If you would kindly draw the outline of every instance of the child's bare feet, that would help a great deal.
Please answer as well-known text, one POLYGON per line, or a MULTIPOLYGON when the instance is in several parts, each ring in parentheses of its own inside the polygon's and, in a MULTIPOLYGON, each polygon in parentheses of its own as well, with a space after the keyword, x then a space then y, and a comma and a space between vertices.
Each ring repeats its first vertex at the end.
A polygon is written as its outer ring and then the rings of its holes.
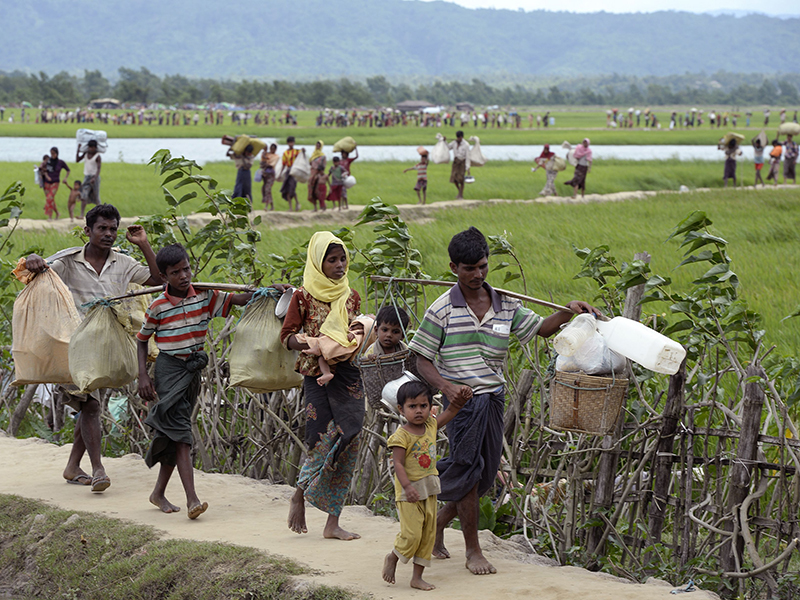
POLYGON ((435 589, 435 586, 426 582, 420 577, 413 577, 410 582, 410 586, 413 588, 428 591, 435 589))
POLYGON ((173 504, 168 501, 164 495, 156 496, 155 492, 151 494, 149 499, 150 503, 159 508, 162 512, 167 513, 174 513, 180 511, 180 507, 173 504))
POLYGON ((398 562, 398 558, 394 552, 391 552, 386 555, 383 566, 382 577, 387 583, 394 584, 396 580, 395 579, 396 567, 398 562))
POLYGON ((288 527, 294 532, 300 534, 307 533, 307 529, 305 515, 304 497, 302 491, 298 487, 290 502, 290 511, 288 517, 288 527))
POLYGON ((335 376, 331 373, 326 373, 317 378, 317 381, 318 385, 323 386, 327 385, 333 378, 335 376))

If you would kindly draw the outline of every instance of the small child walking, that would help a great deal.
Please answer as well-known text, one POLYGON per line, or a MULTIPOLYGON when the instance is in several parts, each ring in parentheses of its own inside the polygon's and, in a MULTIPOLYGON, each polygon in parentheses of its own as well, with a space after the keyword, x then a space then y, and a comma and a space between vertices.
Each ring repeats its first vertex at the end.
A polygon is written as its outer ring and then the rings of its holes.
POLYGON ((341 165, 340 157, 336 156, 333 159, 333 165, 330 169, 327 177, 330 179, 330 191, 327 197, 327 200, 337 205, 339 210, 341 210, 344 187, 345 170, 341 165))
POLYGON ((391 354, 405 350, 407 346, 402 340, 405 332, 408 328, 409 318, 407 314, 402 308, 391 306, 385 306, 378 311, 375 320, 375 324, 377 332, 377 340, 369 347, 365 353, 365 357, 380 355, 391 354))
POLYGON ((411 170, 417 170, 417 181, 414 190, 416 191, 418 198, 418 204, 426 205, 427 180, 428 151, 423 149, 418 151, 420 152, 420 161, 415 165, 404 170, 403 172, 405 173, 411 170))
POLYGON ((71 221, 75 220, 74 219, 74 212, 75 206, 77 202, 80 198, 81 192, 81 182, 77 180, 73 184, 73 188, 70 189, 67 205, 69 216, 71 221))
POLYGON ((762 177, 761 171, 762 171, 764 164, 764 147, 760 139, 756 139, 753 143, 754 149, 755 181, 754 186, 760 181, 764 187, 765 183, 762 177))
POLYGON ((436 464, 436 439, 437 429, 445 426, 458 412, 466 402, 460 398, 450 402, 445 410, 434 418, 431 414, 432 406, 432 393, 427 384, 419 381, 412 381, 402 385, 397 392, 398 409, 406 421, 388 440, 388 447, 392 449, 392 457, 395 474, 395 492, 400 531, 396 537, 393 550, 385 557, 382 576, 386 582, 394 584, 397 563, 413 560, 413 575, 410 583, 411 587, 423 590, 431 590, 436 588, 422 579, 424 568, 429 566, 436 534, 437 494, 441 491, 436 464))
POLYGON ((189 519, 195 519, 207 510, 208 503, 200 501, 195 491, 191 453, 192 443, 191 414, 199 392, 201 372, 208 362, 208 356, 203 350, 208 324, 213 317, 226 317, 232 305, 244 305, 250 300, 252 293, 232 294, 211 290, 195 291, 192 285, 192 272, 187 253, 181 244, 173 244, 160 250, 156 257, 157 267, 168 288, 148 307, 145 320, 137 336, 139 372, 138 395, 146 401, 156 401, 144 422, 156 432, 144 460, 149 468, 160 462, 159 475, 149 501, 165 513, 179 512, 180 508, 167 500, 165 490, 176 465, 186 494, 189 519), (160 351, 155 366, 155 386, 147 371, 148 341, 153 335, 160 351))
POLYGON ((237 174, 234 188, 232 194, 232 198, 241 197, 249 199, 252 207, 252 183, 250 170, 255 159, 253 155, 253 144, 247 144, 242 155, 235 154, 232 149, 227 152, 228 157, 233 160, 237 169, 237 174))

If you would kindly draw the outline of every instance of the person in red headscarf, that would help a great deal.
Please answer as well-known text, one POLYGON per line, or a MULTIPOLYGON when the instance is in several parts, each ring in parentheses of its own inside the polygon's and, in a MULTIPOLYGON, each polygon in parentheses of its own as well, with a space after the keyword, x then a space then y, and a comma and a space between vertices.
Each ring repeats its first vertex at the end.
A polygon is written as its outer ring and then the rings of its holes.
POLYGON ((539 194, 541 196, 558 196, 554 183, 558 172, 555 167, 555 153, 551 151, 549 144, 545 144, 542 152, 534 161, 537 165, 531 169, 534 172, 541 167, 545 169, 546 175, 546 185, 539 194))

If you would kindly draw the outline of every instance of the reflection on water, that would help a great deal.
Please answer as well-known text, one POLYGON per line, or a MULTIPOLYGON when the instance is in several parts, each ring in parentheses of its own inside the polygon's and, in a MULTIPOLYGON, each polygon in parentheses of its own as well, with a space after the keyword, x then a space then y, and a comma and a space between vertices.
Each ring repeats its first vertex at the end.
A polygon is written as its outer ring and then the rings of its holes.
MULTIPOLYGON (((147 163, 156 150, 168 148, 174 156, 185 156, 202 164, 213 161, 225 161, 227 147, 222 145, 219 139, 193 138, 122 138, 108 140, 108 150, 101 158, 105 162, 147 163)), ((712 161, 724 161, 724 154, 713 146, 677 146, 653 145, 649 146, 613 145, 604 146, 596 145, 592 147, 595 159, 651 160, 676 159, 687 161, 701 160, 712 161)), ((51 147, 56 146, 60 151, 60 157, 68 163, 74 162, 75 139, 71 138, 0 137, 0 161, 22 162, 27 161, 38 163, 51 147)), ((365 146, 358 148, 360 161, 414 161, 418 160, 417 146, 365 146)), ((503 145, 481 145, 481 149, 488 160, 500 160, 531 161, 541 153, 543 146, 503 145)), ((753 159, 753 148, 747 144, 743 149, 743 160, 753 159)), ((554 143, 551 148, 563 157, 566 152, 554 143)), ((271 138, 263 138, 266 143, 276 142, 271 138)), ((279 153, 286 147, 279 145, 279 153)), ((308 154, 314 147, 307 146, 308 154)))

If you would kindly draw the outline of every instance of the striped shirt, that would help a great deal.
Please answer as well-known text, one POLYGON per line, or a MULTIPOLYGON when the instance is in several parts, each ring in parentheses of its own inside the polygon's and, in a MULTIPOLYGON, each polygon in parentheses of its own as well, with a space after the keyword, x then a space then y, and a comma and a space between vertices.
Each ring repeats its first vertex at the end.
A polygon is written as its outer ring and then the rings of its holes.
POLYGON ((543 319, 532 311, 522 306, 520 301, 499 295, 487 284, 483 284, 491 295, 492 305, 480 321, 468 305, 458 285, 454 286, 437 299, 427 310, 420 327, 409 345, 411 350, 435 363, 438 371, 447 380, 471 387, 475 394, 501 391, 505 383, 502 372, 509 345, 509 337, 512 332, 523 343, 530 341, 540 328, 543 319))
POLYGON ((420 162, 416 164, 413 168, 417 170, 417 180, 423 180, 427 181, 427 163, 420 162))
POLYGON ((126 293, 129 283, 145 284, 151 277, 149 268, 127 255, 111 250, 99 274, 85 258, 86 247, 73 247, 56 253, 47 259, 49 265, 59 276, 71 292, 79 314, 84 317, 87 309, 82 308, 82 305, 96 298, 118 296, 126 293))
POLYGON ((298 149, 290 148, 285 151, 282 156, 282 165, 289 167, 292 166, 300 151, 298 149))
POLYGON ((232 294, 211 290, 196 291, 191 285, 185 298, 174 296, 164 292, 148 307, 145 321, 136 336, 139 341, 146 342, 154 334, 156 344, 161 352, 181 358, 186 358, 193 352, 203 349, 209 322, 214 317, 225 317, 230 313, 232 294))

